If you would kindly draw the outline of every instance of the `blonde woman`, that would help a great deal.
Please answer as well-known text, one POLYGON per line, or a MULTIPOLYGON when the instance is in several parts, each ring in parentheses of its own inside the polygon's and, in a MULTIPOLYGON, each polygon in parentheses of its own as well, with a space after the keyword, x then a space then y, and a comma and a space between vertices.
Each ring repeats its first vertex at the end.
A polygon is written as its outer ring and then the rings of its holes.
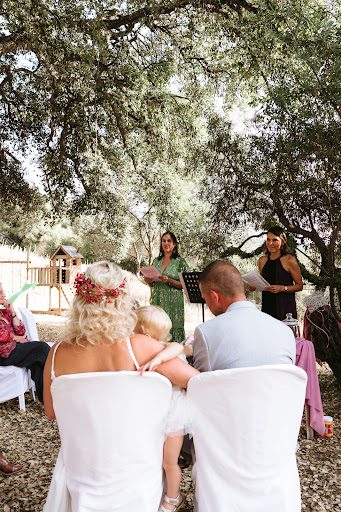
MULTIPOLYGON (((93 372, 122 371, 132 371, 138 369, 156 356, 163 348, 157 340, 142 334, 134 334, 137 317, 133 309, 134 300, 127 291, 127 280, 122 270, 116 264, 106 261, 101 261, 90 266, 84 274, 80 274, 75 282, 76 292, 72 307, 64 341, 52 348, 46 362, 44 376, 44 402, 46 415, 51 419, 55 419, 52 396, 50 388, 53 378, 62 375, 93 372), (52 370, 52 359, 54 359, 54 367, 52 370)), ((156 371, 167 378, 174 384, 187 388, 188 380, 199 372, 178 358, 160 364, 156 371)))
MULTIPOLYGON (((44 378, 44 388, 45 412, 50 419, 56 419, 51 388, 52 382, 62 376, 98 372, 115 372, 140 370, 140 367, 152 359, 163 350, 163 346, 156 340, 143 334, 133 334, 138 317, 132 308, 134 301, 127 291, 127 280, 122 270, 111 262, 103 261, 94 264, 88 268, 85 274, 78 275, 75 283, 76 293, 71 310, 64 341, 52 348, 45 367, 44 378)), ((185 388, 190 378, 199 372, 177 358, 159 365, 156 371, 165 376, 173 383, 185 388)), ((65 508, 57 508, 46 504, 44 510, 70 510, 65 508)), ((97 506, 86 510, 97 510, 102 501, 99 496, 97 506)), ((58 414, 62 415, 62 403, 59 402, 58 414)), ((82 485, 85 495, 88 490, 82 485)), ((106 452, 105 457, 110 458, 110 454, 106 452)), ((110 408, 110 403, 104 406, 110 408)), ((53 492, 51 498, 53 502, 53 492)))

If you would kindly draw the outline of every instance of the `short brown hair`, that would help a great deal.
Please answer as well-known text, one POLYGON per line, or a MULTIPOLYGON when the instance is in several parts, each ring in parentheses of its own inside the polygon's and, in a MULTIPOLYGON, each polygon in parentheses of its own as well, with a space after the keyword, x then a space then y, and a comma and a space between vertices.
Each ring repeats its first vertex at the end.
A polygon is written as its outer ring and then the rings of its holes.
POLYGON ((244 286, 241 275, 237 268, 229 262, 221 260, 216 260, 208 265, 199 276, 199 283, 201 284, 201 288, 206 292, 213 290, 220 293, 226 297, 233 298, 244 294, 244 286))

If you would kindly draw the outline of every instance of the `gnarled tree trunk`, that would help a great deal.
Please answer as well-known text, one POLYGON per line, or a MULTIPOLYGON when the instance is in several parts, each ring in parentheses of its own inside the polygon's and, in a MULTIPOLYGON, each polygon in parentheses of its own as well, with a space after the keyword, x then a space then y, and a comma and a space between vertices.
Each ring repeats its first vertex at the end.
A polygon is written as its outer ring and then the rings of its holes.
POLYGON ((314 345, 317 358, 328 363, 340 385, 341 385, 341 324, 335 317, 328 306, 316 310, 309 314, 308 320, 311 328, 310 337, 314 345))

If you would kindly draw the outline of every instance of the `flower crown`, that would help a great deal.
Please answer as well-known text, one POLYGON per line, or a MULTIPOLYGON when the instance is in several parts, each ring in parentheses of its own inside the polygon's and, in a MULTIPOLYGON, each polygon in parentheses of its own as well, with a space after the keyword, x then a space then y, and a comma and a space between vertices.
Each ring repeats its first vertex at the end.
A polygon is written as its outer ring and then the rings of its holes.
POLYGON ((92 282, 90 278, 87 278, 85 273, 77 274, 74 282, 74 286, 76 290, 76 295, 78 295, 85 299, 89 303, 100 303, 105 302, 110 303, 114 302, 109 299, 116 299, 126 288, 127 279, 125 277, 121 284, 117 288, 111 289, 106 289, 92 282))

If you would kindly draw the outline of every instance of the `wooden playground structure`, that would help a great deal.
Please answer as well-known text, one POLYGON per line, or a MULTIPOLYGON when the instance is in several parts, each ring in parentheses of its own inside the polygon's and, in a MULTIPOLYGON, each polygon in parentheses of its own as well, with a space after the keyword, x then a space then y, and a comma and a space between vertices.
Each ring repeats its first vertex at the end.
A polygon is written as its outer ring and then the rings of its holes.
MULTIPOLYGON (((62 245, 56 250, 51 259, 50 265, 37 267, 30 266, 29 253, 27 255, 27 282, 36 282, 38 287, 44 286, 49 288, 49 306, 47 311, 39 310, 31 310, 34 313, 61 315, 61 312, 67 310, 67 308, 62 308, 62 295, 70 308, 70 302, 66 294, 66 290, 70 291, 76 276, 81 270, 81 266, 83 257, 75 247, 62 245), (56 287, 58 294, 58 307, 52 307, 52 289, 56 287)), ((29 310, 29 293, 26 297, 26 306, 29 310)))

